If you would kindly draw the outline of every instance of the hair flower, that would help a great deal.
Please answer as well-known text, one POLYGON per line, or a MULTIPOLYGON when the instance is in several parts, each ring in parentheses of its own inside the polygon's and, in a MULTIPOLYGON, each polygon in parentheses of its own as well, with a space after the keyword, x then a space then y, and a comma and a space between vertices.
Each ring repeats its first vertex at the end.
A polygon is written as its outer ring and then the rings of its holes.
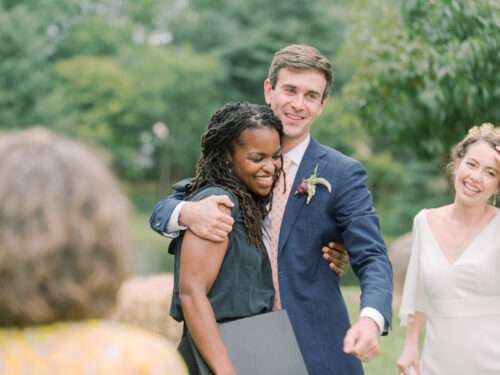
POLYGON ((310 177, 306 179, 302 178, 296 189, 295 194, 302 194, 307 193, 306 204, 309 204, 316 192, 316 185, 323 185, 328 191, 330 194, 332 188, 330 182, 323 178, 318 176, 317 173, 318 165, 316 165, 312 174, 310 177))

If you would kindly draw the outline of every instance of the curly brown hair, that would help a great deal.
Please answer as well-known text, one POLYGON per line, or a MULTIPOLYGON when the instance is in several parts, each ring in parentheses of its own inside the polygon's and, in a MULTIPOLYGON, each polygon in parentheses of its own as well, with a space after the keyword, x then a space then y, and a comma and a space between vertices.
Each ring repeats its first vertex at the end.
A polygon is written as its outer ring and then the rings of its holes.
POLYGON ((38 128, 0 136, 0 326, 23 326, 69 320, 79 320, 105 316, 114 304, 117 291, 127 272, 128 230, 129 203, 101 157, 96 156, 96 151, 75 142, 61 138, 49 131, 38 128))
MULTIPOLYGON (((232 172, 231 153, 234 147, 239 141, 239 137, 244 130, 264 127, 275 129, 281 138, 283 137, 283 130, 281 122, 268 106, 237 102, 230 102, 225 105, 211 117, 207 130, 203 136, 201 145, 202 155, 198 162, 196 176, 187 193, 192 193, 203 186, 208 184, 221 186, 231 192, 238 198, 249 242, 253 243, 260 250, 265 251, 262 235, 263 221, 268 212, 271 196, 263 197, 252 193, 232 172)), ((280 170, 275 178, 279 176, 280 170)))

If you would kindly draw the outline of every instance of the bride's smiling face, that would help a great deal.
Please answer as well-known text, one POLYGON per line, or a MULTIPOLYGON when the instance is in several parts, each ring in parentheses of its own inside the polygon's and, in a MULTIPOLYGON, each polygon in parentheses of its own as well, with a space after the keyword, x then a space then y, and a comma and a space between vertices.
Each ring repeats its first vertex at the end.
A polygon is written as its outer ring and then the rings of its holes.
POLYGON ((500 166, 497 160, 497 151, 484 141, 479 141, 467 147, 469 148, 463 158, 455 160, 454 177, 454 185, 456 193, 456 198, 468 204, 485 203, 493 195, 499 192, 500 182, 500 166))

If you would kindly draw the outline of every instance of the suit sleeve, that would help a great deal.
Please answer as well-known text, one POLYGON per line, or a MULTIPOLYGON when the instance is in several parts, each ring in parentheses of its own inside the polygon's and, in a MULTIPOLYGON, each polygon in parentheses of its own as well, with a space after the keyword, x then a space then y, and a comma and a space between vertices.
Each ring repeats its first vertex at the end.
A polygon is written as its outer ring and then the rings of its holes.
POLYGON ((367 176, 365 169, 359 162, 350 159, 344 166, 341 178, 341 183, 337 184, 337 191, 333 198, 335 207, 335 217, 342 236, 343 242, 349 253, 352 269, 359 279, 361 288, 361 309, 368 307, 374 308, 381 313, 385 321, 386 329, 390 327, 392 319, 392 296, 393 286, 392 267, 388 257, 386 247, 381 235, 379 221, 376 215, 371 194, 366 186, 367 176))
POLYGON ((155 206, 149 220, 150 226, 153 230, 160 234, 169 236, 169 233, 167 231, 167 226, 171 216, 176 206, 180 203, 185 199, 185 190, 190 180, 186 179, 179 182, 174 185, 174 192, 166 198, 158 202, 155 206))

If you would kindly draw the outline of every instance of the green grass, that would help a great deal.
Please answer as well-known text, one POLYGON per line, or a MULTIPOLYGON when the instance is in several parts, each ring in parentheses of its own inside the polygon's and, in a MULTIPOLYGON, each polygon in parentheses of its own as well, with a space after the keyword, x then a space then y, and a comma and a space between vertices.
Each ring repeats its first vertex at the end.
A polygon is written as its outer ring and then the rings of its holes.
POLYGON ((149 274, 161 272, 173 272, 173 257, 167 251, 170 239, 162 236, 153 231, 149 226, 149 214, 136 211, 131 219, 131 238, 133 246, 133 259, 134 257, 133 272, 140 274, 149 274))
MULTIPOLYGON (((400 354, 403 347, 404 340, 405 328, 400 326, 399 320, 397 317, 397 311, 393 310, 393 327, 388 336, 381 337, 380 342, 381 351, 374 359, 364 365, 366 375, 395 375, 399 374, 396 367, 396 361, 400 354)), ((343 286, 342 289, 344 297, 348 306, 351 321, 354 322, 359 318, 359 288, 356 286, 343 286)))

